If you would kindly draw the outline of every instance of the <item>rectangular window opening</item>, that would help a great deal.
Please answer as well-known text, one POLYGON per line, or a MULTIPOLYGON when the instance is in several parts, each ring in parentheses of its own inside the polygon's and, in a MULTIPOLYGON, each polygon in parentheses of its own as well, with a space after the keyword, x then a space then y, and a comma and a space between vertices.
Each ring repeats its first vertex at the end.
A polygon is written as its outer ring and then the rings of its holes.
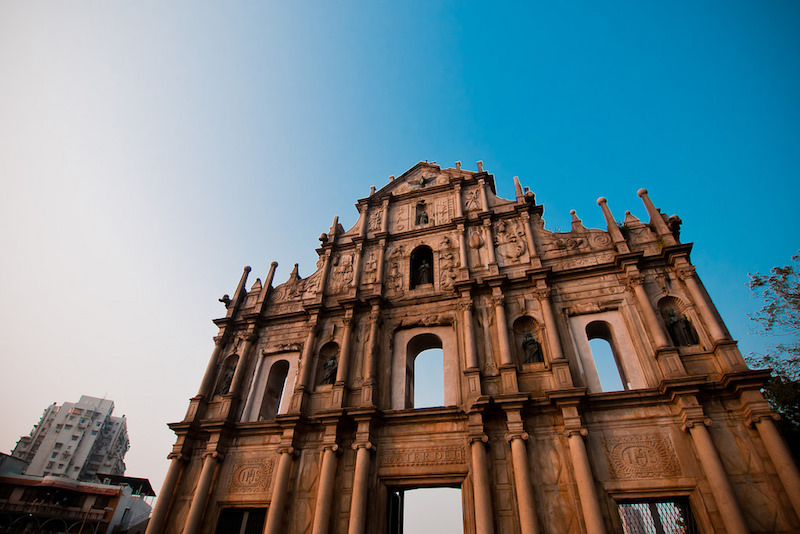
POLYGON ((462 495, 460 487, 443 486, 442 487, 404 488, 388 488, 387 517, 387 534, 460 534, 464 533, 463 526, 462 495))
POLYGON ((688 498, 670 498, 618 503, 618 511, 622 524, 624 534, 700 534, 692 515, 688 498))

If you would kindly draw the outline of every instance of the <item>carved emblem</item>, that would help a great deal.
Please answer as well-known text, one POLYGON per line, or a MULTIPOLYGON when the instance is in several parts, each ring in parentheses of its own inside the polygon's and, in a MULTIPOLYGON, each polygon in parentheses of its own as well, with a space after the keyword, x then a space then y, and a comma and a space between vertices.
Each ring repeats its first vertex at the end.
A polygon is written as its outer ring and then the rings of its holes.
POLYGON ((331 292, 334 293, 342 291, 346 289, 353 279, 353 257, 349 254, 342 255, 337 255, 333 260, 334 269, 331 284, 331 292))
POLYGON ((464 464, 466 456, 464 446, 458 445, 456 446, 400 449, 387 451, 381 455, 380 465, 383 467, 401 467, 433 465, 464 464))
POLYGON ((455 259, 453 250, 454 246, 450 237, 444 236, 441 242, 439 254, 440 280, 440 289, 452 289, 456 275, 456 268, 460 263, 455 259))
POLYGON ((659 478, 678 475, 681 473, 679 464, 670 439, 664 436, 654 434, 650 435, 637 435, 607 440, 603 441, 610 473, 615 478, 659 478))
POLYGON ((256 493, 265 492, 268 488, 270 484, 274 464, 274 460, 267 460, 263 461, 246 462, 235 466, 230 482, 229 489, 229 493, 256 493))

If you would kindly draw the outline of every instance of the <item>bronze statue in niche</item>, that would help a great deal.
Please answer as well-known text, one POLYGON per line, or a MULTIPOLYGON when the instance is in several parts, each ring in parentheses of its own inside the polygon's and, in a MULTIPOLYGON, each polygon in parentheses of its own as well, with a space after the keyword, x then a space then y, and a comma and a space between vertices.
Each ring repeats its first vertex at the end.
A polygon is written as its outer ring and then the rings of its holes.
POLYGON ((543 363, 543 358, 542 351, 540 343, 538 341, 530 331, 529 331, 524 334, 522 343, 523 357, 523 363, 543 363))
POLYGON ((429 218, 427 212, 426 205, 424 201, 422 201, 417 204, 416 209, 416 224, 423 226, 429 224, 429 218))
POLYGON ((668 310, 666 320, 667 328, 671 339, 675 347, 695 345, 699 343, 697 333, 690 321, 685 315, 676 313, 674 310, 668 310))
POLYGON ((239 356, 233 355, 226 359, 225 364, 221 378, 218 383, 214 393, 217 395, 225 395, 229 392, 235 372, 239 356))
POLYGON ((410 262, 411 271, 410 275, 410 288, 414 288, 420 285, 428 285, 433 283, 433 277, 432 273, 433 265, 433 253, 429 246, 422 245, 414 249, 411 255, 410 262))
POLYGON ((318 385, 331 385, 335 383, 338 369, 338 364, 339 346, 334 342, 329 342, 322 347, 319 354, 320 363, 321 363, 318 373, 319 378, 318 385))

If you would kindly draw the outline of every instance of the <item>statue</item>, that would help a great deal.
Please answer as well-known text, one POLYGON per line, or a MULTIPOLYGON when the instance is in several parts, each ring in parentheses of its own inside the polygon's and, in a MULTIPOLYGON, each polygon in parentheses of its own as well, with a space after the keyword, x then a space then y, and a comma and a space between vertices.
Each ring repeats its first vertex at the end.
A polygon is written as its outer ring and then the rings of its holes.
POLYGON ((432 279, 431 266, 427 259, 423 258, 419 267, 418 277, 420 285, 425 284, 432 284, 432 279))
POLYGON ((532 334, 531 332, 526 332, 523 338, 522 347, 524 356, 523 363, 539 363, 543 362, 541 346, 532 334))
POLYGON ((417 224, 420 225, 424 225, 428 224, 429 220, 426 211, 420 211, 417 215, 417 224))
POLYGON ((338 366, 337 354, 331 354, 329 358, 325 362, 323 368, 323 375, 320 381, 320 385, 330 385, 334 384, 336 377, 338 366))
POLYGON ((230 358, 226 364, 223 377, 219 382, 215 391, 215 395, 224 395, 228 393, 235 373, 236 365, 236 358, 230 358))
POLYGON ((690 321, 682 313, 680 316, 673 310, 668 310, 667 327, 674 346, 688 346, 698 344, 699 340, 696 332, 690 321))

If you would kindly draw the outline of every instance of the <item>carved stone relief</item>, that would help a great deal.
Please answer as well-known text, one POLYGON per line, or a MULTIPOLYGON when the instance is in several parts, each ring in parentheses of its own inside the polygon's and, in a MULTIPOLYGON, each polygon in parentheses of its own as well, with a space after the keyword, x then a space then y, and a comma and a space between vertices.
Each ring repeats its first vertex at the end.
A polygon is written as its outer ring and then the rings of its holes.
POLYGON ((496 223, 495 241, 496 247, 496 252, 499 258, 504 259, 503 264, 508 263, 519 263, 527 250, 524 231, 519 228, 516 222, 509 222, 501 220, 496 223))
POLYGON ((368 252, 364 265, 364 283, 372 283, 376 282, 377 278, 377 263, 376 254, 373 252, 368 252))
POLYGON ((484 257, 485 251, 485 241, 482 235, 482 228, 469 228, 469 237, 468 241, 470 260, 471 265, 475 268, 479 268, 485 265, 484 257))
POLYGON ((274 459, 263 460, 244 462, 235 466, 232 473, 229 484, 229 492, 234 494, 263 493, 268 489, 270 484, 274 466, 274 459))
POLYGON ((437 225, 441 225, 449 223, 452 217, 453 209, 452 202, 453 204, 452 198, 438 199, 435 204, 435 216, 437 225))
POLYGON ((402 295, 404 291, 404 287, 403 274, 400 262, 402 257, 404 256, 404 247, 401 245, 394 249, 389 255, 386 270, 387 268, 386 281, 386 290, 387 294, 397 296, 402 295))
POLYGON ((346 290, 352 281, 354 273, 353 268, 353 254, 337 254, 333 259, 333 271, 331 276, 330 289, 330 293, 338 293, 346 290))
POLYGON ((480 211, 480 193, 478 188, 473 188, 465 191, 464 196, 464 211, 469 212, 480 211))
POLYGON ((369 215, 368 226, 368 230, 372 232, 377 232, 381 230, 382 216, 382 210, 376 209, 369 215))
POLYGON ((408 206, 403 205, 395 207, 394 220, 394 232, 402 232, 408 228, 408 206))
POLYGON ((449 237, 444 236, 440 244, 439 256, 440 280, 440 289, 444 290, 448 290, 453 288, 459 262, 456 258, 455 253, 455 246, 453 242, 449 237))
POLYGON ((679 463, 671 442, 668 437, 654 434, 635 435, 609 439, 603 441, 608 465, 611 476, 618 479, 639 478, 662 478, 681 474, 679 463))

